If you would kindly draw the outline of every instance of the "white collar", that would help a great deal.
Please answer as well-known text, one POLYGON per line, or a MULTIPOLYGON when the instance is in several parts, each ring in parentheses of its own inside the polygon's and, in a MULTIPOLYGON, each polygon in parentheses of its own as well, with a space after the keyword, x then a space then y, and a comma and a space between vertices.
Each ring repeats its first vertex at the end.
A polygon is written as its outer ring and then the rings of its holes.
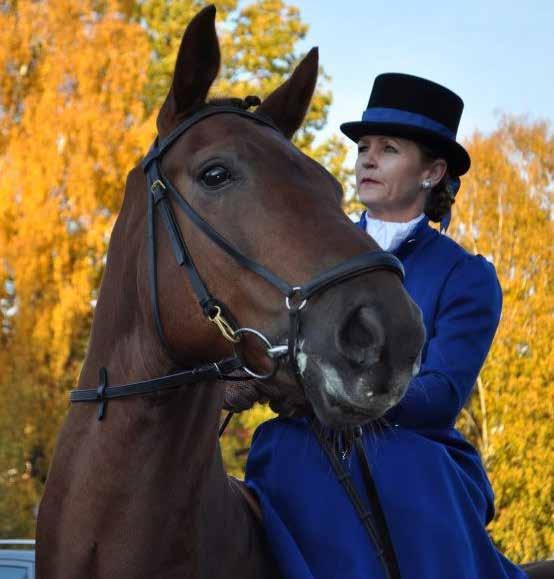
POLYGON ((396 250, 415 228, 420 221, 424 218, 424 213, 409 222, 396 222, 384 221, 370 217, 366 212, 366 231, 378 244, 384 251, 392 251, 396 250))

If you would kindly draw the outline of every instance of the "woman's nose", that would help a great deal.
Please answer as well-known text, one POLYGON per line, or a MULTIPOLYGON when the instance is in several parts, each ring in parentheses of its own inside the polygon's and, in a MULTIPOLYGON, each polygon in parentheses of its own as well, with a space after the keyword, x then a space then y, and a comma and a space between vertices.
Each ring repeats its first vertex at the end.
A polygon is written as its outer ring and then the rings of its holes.
POLYGON ((362 161, 362 164, 365 169, 368 169, 376 167, 376 163, 374 154, 371 150, 367 149, 369 150, 365 153, 365 156, 362 161))

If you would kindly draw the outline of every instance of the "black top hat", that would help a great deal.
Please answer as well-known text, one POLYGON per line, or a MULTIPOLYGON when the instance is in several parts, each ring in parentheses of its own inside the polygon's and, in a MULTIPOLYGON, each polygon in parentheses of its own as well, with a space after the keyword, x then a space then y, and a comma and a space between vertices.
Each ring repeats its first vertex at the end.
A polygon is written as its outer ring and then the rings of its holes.
POLYGON ((455 139, 464 104, 460 97, 448 89, 431 81, 415 76, 397 73, 385 73, 376 77, 368 104, 361 121, 344 123, 340 127, 343 133, 356 142, 364 135, 376 134, 391 135, 410 139, 428 146, 447 161, 450 174, 454 176, 464 175, 470 167, 470 158, 467 152, 455 139))

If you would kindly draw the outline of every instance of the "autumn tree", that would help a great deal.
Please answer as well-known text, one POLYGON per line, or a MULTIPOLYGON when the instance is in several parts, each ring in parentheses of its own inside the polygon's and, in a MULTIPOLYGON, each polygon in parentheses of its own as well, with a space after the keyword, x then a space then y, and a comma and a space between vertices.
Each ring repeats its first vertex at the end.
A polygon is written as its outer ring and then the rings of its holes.
POLYGON ((119 205, 125 176, 144 150, 147 142, 141 128, 144 115, 143 104, 137 97, 146 81, 144 62, 148 62, 149 46, 143 28, 122 19, 118 4, 69 0, 52 3, 21 0, 0 11, 0 29, 10 31, 9 42, 0 44, 2 95, 0 120, 2 133, 0 197, 0 257, 2 265, 2 352, 0 431, 2 450, 0 457, 0 534, 33 534, 32 507, 36 506, 59 425, 67 406, 67 390, 75 383, 83 356, 110 228, 119 205))
POLYGON ((519 562, 551 556, 554 551, 553 501, 554 497, 554 354, 552 347, 554 332, 552 283, 554 268, 552 239, 553 233, 554 138, 549 124, 506 117, 491 135, 475 134, 467 145, 472 158, 472 169, 464 179, 455 208, 451 234, 472 252, 483 254, 495 264, 504 295, 502 320, 490 354, 477 383, 473 399, 461 418, 461 427, 480 450, 491 478, 496 495, 497 515, 490 529, 493 537, 505 553, 519 562))
MULTIPOLYGON (((0 6, 0 29, 10 31, 0 46, 0 317, 2 324, 0 360, 0 397, 0 535, 32 535, 34 526, 33 513, 41 491, 58 429, 67 407, 67 392, 75 383, 84 354, 97 290, 102 274, 108 237, 120 204, 126 174, 146 150, 154 135, 154 117, 167 91, 180 38, 189 19, 206 3, 197 1, 67 0, 55 1, 5 0, 0 6)), ((286 78, 301 56, 296 47, 307 31, 297 9, 278 0, 263 0, 239 7, 237 0, 216 1, 223 59, 222 74, 211 96, 264 96, 286 78)), ((336 141, 316 142, 316 133, 324 124, 332 96, 324 82, 316 96, 305 128, 298 133, 298 144, 340 174, 343 149, 336 141)))

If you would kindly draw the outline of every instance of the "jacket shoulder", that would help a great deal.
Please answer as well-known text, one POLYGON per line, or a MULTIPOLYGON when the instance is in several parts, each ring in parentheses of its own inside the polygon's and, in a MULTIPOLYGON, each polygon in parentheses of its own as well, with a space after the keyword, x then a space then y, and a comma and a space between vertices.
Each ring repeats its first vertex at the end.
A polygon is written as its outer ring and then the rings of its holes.
POLYGON ((474 254, 465 249, 464 247, 448 236, 441 234, 435 230, 432 236, 432 248, 429 248, 438 258, 444 260, 444 265, 449 269, 456 267, 456 269, 461 269, 478 275, 479 274, 492 280, 497 280, 496 271, 494 265, 481 254, 474 254))

